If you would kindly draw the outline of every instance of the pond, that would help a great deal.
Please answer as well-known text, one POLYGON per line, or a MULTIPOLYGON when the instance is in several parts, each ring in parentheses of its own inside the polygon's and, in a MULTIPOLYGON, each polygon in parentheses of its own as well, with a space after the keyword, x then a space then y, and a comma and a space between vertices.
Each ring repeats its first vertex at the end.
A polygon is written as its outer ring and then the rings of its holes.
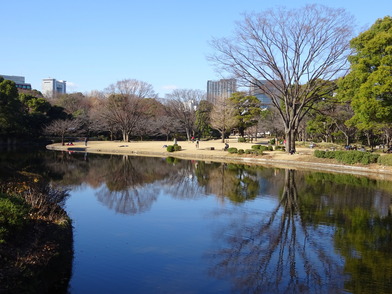
POLYGON ((54 186, 70 189, 65 208, 73 221, 74 231, 74 255, 72 276, 69 286, 69 293, 360 293, 389 293, 392 286, 392 224, 391 207, 392 186, 390 182, 345 174, 336 174, 255 166, 162 158, 99 155, 47 151, 44 157, 45 172, 54 186))

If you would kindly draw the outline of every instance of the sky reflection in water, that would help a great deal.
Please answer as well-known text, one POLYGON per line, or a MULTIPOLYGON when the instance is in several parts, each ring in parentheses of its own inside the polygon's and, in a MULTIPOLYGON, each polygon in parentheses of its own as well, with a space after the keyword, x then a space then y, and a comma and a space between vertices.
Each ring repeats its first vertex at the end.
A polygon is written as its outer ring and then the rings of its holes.
POLYGON ((74 262, 70 293, 221 293, 238 292, 287 293, 367 292, 388 293, 391 286, 391 249, 390 183, 345 175, 314 173, 238 165, 155 158, 112 156, 88 156, 87 162, 82 156, 62 154, 50 168, 58 175, 54 185, 64 185, 71 188, 71 195, 66 204, 67 210, 74 223, 74 262))

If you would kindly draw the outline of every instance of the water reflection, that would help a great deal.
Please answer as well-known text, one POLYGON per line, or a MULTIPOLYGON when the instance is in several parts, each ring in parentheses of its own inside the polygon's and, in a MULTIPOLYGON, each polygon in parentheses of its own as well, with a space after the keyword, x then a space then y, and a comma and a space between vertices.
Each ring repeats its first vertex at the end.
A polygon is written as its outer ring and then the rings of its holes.
POLYGON ((385 206, 389 207, 391 194, 384 191, 378 191, 376 197, 370 197, 372 188, 376 185, 375 181, 365 180, 366 185, 357 186, 358 181, 345 175, 307 174, 297 174, 292 170, 284 170, 285 179, 278 203, 272 211, 255 216, 242 211, 215 237, 223 243, 222 248, 209 256, 214 262, 211 271, 212 276, 230 278, 235 284, 236 290, 249 293, 336 293, 344 291, 355 293, 388 293, 392 285, 391 254, 390 248, 391 242, 391 214, 385 215, 385 206), (315 193, 324 181, 329 181, 328 188, 319 194, 315 193))
POLYGON ((392 270, 391 201, 392 187, 389 182, 342 174, 307 173, 307 172, 231 164, 213 163, 173 159, 123 156, 100 156, 62 153, 51 153, 47 163, 55 184, 79 189, 85 185, 95 188, 95 197, 109 208, 121 214, 134 215, 150 210, 163 192, 177 200, 200 200, 213 196, 221 203, 229 203, 216 207, 213 217, 224 221, 214 230, 214 250, 205 251, 211 277, 230 281, 235 291, 241 292, 282 293, 321 293, 356 292, 388 293, 392 286, 392 270), (262 207, 251 206, 257 201, 266 205, 262 207))

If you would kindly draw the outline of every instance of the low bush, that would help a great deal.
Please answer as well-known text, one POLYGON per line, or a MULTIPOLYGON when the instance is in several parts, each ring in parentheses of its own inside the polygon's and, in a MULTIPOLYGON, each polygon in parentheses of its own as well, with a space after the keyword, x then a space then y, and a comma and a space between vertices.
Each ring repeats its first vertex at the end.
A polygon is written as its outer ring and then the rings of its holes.
POLYGON ((273 151, 274 150, 272 145, 268 145, 268 151, 273 151))
POLYGON ((316 158, 325 158, 325 151, 321 150, 315 150, 313 154, 316 158))
POLYGON ((250 149, 246 149, 245 152, 245 154, 253 154, 254 150, 250 149))
POLYGON ((255 150, 261 149, 259 148, 263 145, 252 145, 251 148, 255 150))
POLYGON ((231 147, 227 149, 228 152, 232 154, 235 153, 239 152, 238 151, 238 149, 234 147, 231 147))
POLYGON ((264 151, 268 151, 268 146, 260 146, 259 150, 264 151))
POLYGON ((379 162, 378 161, 379 156, 380 158, 380 154, 371 153, 367 152, 365 152, 364 155, 361 160, 361 163, 365 165, 375 163, 379 162))
POLYGON ((166 149, 168 152, 181 151, 181 146, 177 144, 173 144, 175 145, 168 145, 166 148, 166 149))
POLYGON ((242 149, 238 149, 238 154, 244 154, 244 150, 242 149))
POLYGON ((285 146, 283 146, 277 145, 279 146, 275 146, 275 151, 285 151, 285 146))
POLYGON ((271 139, 268 143, 272 145, 275 145, 276 142, 275 139, 271 139))
POLYGON ((6 238, 10 233, 20 229, 26 224, 27 215, 28 213, 28 209, 26 204, 22 199, 15 196, 9 196, 0 194, 0 243, 4 243, 6 238))
POLYGON ((365 165, 377 162, 380 155, 367 152, 357 151, 329 151, 315 150, 314 152, 314 156, 318 158, 336 159, 338 161, 347 164, 353 164, 360 163, 365 165))
POLYGON ((239 137, 238 140, 238 142, 242 143, 246 142, 246 139, 243 137, 239 137))
POLYGON ((384 156, 379 156, 378 159, 378 164, 386 166, 392 166, 392 155, 382 155, 384 156))

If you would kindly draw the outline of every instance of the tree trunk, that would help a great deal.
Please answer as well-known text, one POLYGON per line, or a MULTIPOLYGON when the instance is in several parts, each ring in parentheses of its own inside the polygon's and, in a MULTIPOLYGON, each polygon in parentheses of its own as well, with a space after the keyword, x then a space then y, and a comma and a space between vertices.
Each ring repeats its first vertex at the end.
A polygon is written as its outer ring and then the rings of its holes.
POLYGON ((285 129, 285 138, 286 142, 285 147, 286 150, 285 151, 289 153, 292 151, 295 151, 295 134, 296 134, 295 130, 291 129, 285 129))
POLYGON ((223 130, 221 131, 222 143, 224 143, 224 138, 225 130, 223 130))
POLYGON ((190 137, 190 132, 189 128, 186 128, 186 132, 187 140, 190 141, 191 135, 190 137))
POLYGON ((123 137, 123 141, 125 142, 129 142, 129 133, 125 131, 122 131, 123 137))

